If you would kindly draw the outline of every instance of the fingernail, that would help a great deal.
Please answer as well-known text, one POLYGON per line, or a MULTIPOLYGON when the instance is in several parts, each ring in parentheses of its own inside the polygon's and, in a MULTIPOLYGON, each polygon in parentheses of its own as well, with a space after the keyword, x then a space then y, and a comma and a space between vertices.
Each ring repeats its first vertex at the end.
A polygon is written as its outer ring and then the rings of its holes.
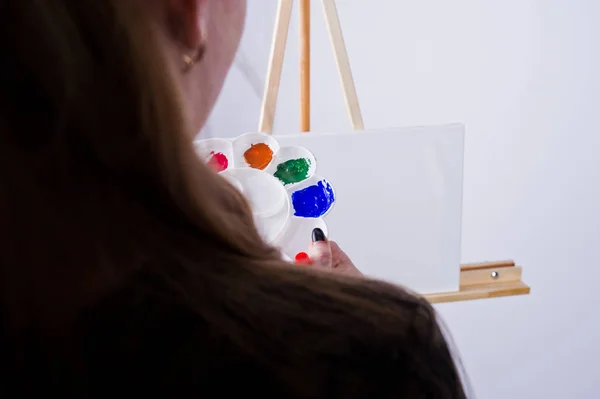
POLYGON ((326 238, 324 232, 319 228, 314 228, 312 232, 312 241, 315 242, 326 241, 326 238))

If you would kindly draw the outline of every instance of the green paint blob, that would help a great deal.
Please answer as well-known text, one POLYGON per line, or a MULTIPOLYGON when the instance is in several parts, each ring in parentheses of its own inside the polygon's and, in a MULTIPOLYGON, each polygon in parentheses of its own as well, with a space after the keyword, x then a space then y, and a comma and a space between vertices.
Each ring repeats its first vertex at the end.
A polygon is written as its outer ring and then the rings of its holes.
POLYGON ((306 179, 308 176, 311 164, 310 160, 303 158, 298 159, 292 159, 278 165, 277 170, 273 175, 277 178, 285 185, 296 183, 298 183, 306 179))

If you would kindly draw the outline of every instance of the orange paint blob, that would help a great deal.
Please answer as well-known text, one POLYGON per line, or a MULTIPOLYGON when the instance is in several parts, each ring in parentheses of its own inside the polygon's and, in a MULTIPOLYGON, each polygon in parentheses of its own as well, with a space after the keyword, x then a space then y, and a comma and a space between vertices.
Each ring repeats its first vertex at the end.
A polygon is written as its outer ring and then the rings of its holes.
POLYGON ((273 152, 267 144, 263 143, 259 143, 257 144, 253 144, 244 154, 244 158, 246 162, 249 166, 253 168, 262 170, 266 168, 273 158, 273 152))

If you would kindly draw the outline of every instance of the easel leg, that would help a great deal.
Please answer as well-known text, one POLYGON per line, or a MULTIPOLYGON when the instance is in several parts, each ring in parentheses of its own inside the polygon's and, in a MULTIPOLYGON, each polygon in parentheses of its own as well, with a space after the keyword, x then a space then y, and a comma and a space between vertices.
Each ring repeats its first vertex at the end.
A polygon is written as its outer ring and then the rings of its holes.
POLYGON ((310 10, 310 4, 311 0, 300 0, 299 15, 299 23, 300 31, 299 35, 300 55, 300 132, 306 132, 310 131, 310 111, 311 99, 310 95, 311 83, 310 77, 311 65, 310 49, 311 47, 310 24, 311 19, 310 10))
POLYGON ((351 69, 346 47, 344 42, 343 35, 335 0, 322 0, 325 15, 337 65, 348 111, 350 116, 352 127, 355 130, 364 130, 364 125, 351 69))
POLYGON ((271 134, 273 129, 277 100, 279 89, 287 39, 291 17, 293 4, 293 0, 280 0, 278 7, 274 30, 267 76, 261 109, 258 131, 271 134))

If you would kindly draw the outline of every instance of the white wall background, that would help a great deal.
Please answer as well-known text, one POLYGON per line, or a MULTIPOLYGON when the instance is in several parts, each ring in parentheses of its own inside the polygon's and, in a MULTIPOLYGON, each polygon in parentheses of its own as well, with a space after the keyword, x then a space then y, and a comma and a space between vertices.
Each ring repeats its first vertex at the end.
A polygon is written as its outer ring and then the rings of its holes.
MULTIPOLYGON (((600 311, 600 147, 600 0, 338 0, 338 4, 367 128, 462 122, 467 125, 464 192, 462 256, 464 262, 513 258, 525 268, 524 280, 533 287, 530 296, 441 305, 437 307, 452 332, 477 397, 485 399, 555 398, 600 399, 600 311)), ((205 134, 216 136, 232 136, 257 129, 260 100, 255 91, 262 91, 276 6, 276 0, 249 0, 247 31, 242 46, 239 65, 233 70, 205 134)), ((338 130, 349 127, 319 1, 313 1, 313 131, 338 130)), ((298 127, 297 16, 293 19, 276 123, 276 133, 294 132, 298 127)))

